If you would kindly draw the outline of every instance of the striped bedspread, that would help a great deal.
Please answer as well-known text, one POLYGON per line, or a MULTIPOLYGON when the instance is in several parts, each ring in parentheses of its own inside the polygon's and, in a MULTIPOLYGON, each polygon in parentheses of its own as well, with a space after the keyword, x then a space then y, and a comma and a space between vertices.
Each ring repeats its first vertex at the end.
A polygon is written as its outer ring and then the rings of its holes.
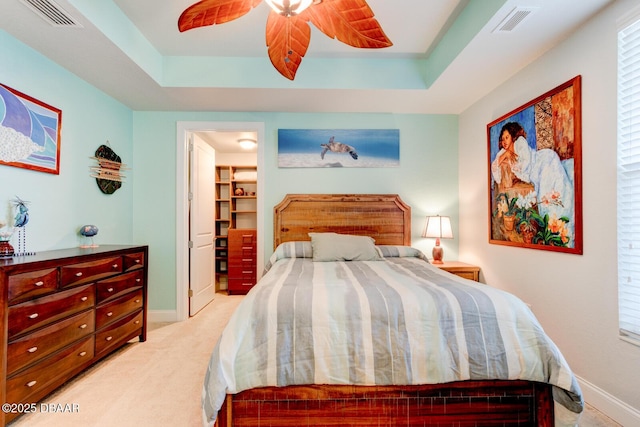
POLYGON ((257 387, 314 384, 396 385, 429 384, 465 380, 502 379, 522 379, 553 384, 557 426, 577 424, 583 405, 580 389, 564 358, 525 304, 513 295, 494 288, 452 275, 430 265, 419 250, 401 246, 378 246, 384 261, 312 262, 309 242, 290 242, 279 246, 269 261, 266 274, 238 306, 216 345, 209 363, 203 390, 203 420, 205 425, 212 425, 227 393, 234 393, 257 387))

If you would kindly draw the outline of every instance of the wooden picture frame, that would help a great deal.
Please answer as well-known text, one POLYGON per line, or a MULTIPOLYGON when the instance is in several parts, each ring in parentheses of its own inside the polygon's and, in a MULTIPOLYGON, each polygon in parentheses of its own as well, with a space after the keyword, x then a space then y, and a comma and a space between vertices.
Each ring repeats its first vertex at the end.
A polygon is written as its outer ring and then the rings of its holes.
POLYGON ((59 175, 60 165, 60 146, 62 111, 12 88, 0 83, 0 164, 59 175))
POLYGON ((583 254, 582 205, 581 81, 579 75, 492 122, 487 125, 488 153, 489 243, 577 254, 583 254))

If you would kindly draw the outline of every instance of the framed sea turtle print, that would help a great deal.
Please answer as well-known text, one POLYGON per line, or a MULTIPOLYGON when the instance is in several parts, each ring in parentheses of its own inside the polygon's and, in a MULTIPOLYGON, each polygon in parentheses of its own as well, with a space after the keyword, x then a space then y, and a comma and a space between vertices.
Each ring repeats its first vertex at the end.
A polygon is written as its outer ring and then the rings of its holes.
POLYGON ((487 129, 488 147, 489 243, 578 254, 583 254, 582 208, 581 76, 577 76, 488 124, 487 129))
POLYGON ((349 167, 354 168, 399 167, 399 129, 278 129, 278 167, 283 168, 318 168, 349 167))
POLYGON ((54 174, 59 174, 60 162, 60 144, 62 111, 58 109, 0 83, 0 164, 54 174))

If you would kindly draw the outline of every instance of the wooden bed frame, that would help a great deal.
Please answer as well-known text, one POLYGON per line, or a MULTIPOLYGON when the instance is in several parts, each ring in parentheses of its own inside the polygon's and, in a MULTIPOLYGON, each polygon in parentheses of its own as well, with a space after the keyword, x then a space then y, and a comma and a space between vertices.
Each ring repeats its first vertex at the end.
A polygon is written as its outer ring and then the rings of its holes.
MULTIPOLYGON (((551 427, 555 424, 551 385, 526 381, 484 380, 417 386, 365 386, 317 385, 258 388, 228 395, 218 415, 217 427, 272 426, 525 426, 551 427)), ((362 194, 349 195, 311 194, 290 194, 274 208, 274 247, 286 241, 309 240, 308 232, 330 232, 371 236, 381 245, 411 245, 411 209, 396 195, 362 194)))
POLYGON ((289 241, 299 241, 310 240, 308 232, 334 232, 344 234, 371 236, 380 245, 411 245, 411 208, 402 201, 398 195, 378 194, 333 195, 329 194, 288 194, 274 209, 274 250, 279 244, 289 241))

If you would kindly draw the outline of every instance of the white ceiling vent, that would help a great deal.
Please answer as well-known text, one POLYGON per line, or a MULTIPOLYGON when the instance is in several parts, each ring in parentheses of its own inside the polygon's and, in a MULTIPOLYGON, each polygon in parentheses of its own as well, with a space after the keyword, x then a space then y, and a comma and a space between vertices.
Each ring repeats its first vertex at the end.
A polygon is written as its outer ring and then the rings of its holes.
POLYGON ((75 27, 82 28, 82 25, 80 24, 57 4, 52 0, 19 0, 36 13, 40 17, 53 26, 58 27, 75 27))
POLYGON ((511 11, 501 22, 494 30, 493 33, 498 33, 511 32, 515 30, 515 28, 523 22, 535 12, 539 8, 533 7, 526 7, 518 6, 511 11))

